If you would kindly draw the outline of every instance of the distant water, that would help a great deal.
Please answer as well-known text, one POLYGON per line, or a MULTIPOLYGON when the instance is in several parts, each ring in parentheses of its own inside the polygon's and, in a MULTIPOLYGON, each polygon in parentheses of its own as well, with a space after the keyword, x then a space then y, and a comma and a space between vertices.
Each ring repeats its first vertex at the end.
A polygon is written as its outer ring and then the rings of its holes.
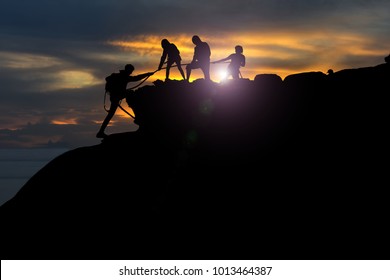
POLYGON ((0 149, 0 205, 3 204, 14 196, 32 176, 53 159, 69 150, 67 149, 0 149))

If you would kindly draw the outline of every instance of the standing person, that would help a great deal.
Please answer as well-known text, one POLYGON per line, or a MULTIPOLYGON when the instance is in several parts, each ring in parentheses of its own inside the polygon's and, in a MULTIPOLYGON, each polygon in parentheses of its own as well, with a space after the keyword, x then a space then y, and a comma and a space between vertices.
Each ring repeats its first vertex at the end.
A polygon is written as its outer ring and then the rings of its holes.
POLYGON ((210 80, 210 60, 211 52, 208 43, 201 41, 201 40, 198 35, 194 35, 192 38, 192 42, 195 44, 193 60, 188 64, 186 68, 187 74, 187 80, 189 80, 191 74, 191 70, 200 68, 203 72, 206 80, 210 80))
POLYGON ((158 69, 160 71, 167 58, 166 75, 166 80, 169 80, 170 69, 175 62, 177 66, 183 79, 185 79, 184 71, 183 70, 181 66, 181 58, 180 53, 178 49, 175 44, 171 43, 166 39, 161 40, 161 45, 163 49, 163 51, 158 69))
POLYGON ((131 64, 127 64, 124 69, 117 73, 112 73, 110 76, 106 77, 106 92, 108 92, 110 96, 110 102, 111 102, 109 111, 102 124, 99 131, 96 135, 97 138, 104 138, 107 136, 104 132, 110 121, 111 120, 120 104, 121 100, 126 97, 127 91, 127 83, 135 81, 139 81, 145 78, 154 74, 154 72, 150 72, 142 74, 135 76, 130 76, 134 70, 134 66, 131 64))
POLYGON ((243 54, 243 47, 239 45, 235 46, 235 53, 234 53, 223 59, 216 61, 212 63, 217 63, 229 60, 231 61, 227 69, 228 74, 226 78, 227 78, 231 75, 234 80, 235 78, 235 80, 240 78, 240 67, 244 67, 246 62, 246 58, 243 54))

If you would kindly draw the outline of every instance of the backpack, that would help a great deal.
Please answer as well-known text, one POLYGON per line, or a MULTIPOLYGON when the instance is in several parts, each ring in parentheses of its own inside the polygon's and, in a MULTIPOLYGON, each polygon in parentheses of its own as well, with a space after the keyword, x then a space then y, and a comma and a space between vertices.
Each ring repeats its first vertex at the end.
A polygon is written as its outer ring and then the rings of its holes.
POLYGON ((111 93, 115 93, 119 92, 123 90, 123 83, 121 75, 118 73, 112 73, 112 74, 108 76, 105 78, 106 82, 105 87, 105 91, 111 93))

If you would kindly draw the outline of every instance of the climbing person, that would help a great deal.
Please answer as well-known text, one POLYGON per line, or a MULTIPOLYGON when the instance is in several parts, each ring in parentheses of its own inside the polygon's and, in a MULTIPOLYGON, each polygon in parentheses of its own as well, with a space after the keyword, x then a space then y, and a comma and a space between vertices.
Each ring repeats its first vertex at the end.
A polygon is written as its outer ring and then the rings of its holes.
POLYGON ((235 53, 231 54, 227 57, 213 62, 213 63, 217 63, 226 61, 230 60, 230 63, 227 68, 227 74, 226 78, 227 78, 231 75, 234 80, 235 78, 235 80, 240 78, 240 67, 244 67, 246 63, 246 59, 244 55, 243 54, 243 47, 239 45, 235 46, 235 53))
POLYGON ((210 60, 211 52, 208 43, 202 41, 198 35, 194 35, 192 38, 192 41, 195 45, 194 49, 194 53, 192 61, 188 64, 186 68, 187 80, 191 79, 190 78, 191 73, 192 69, 196 69, 200 68, 203 71, 205 80, 210 80, 210 60))
POLYGON ((163 51, 158 68, 158 70, 161 70, 163 65, 167 59, 166 74, 166 80, 169 80, 170 70, 173 64, 176 63, 176 65, 180 73, 185 81, 185 77, 184 72, 181 65, 181 59, 180 52, 176 46, 175 44, 171 43, 166 39, 161 40, 161 45, 163 49, 163 51))
POLYGON ((149 72, 135 76, 130 76, 134 70, 134 66, 131 64, 126 64, 124 69, 119 71, 119 73, 112 73, 110 76, 106 77, 106 91, 109 95, 111 104, 107 115, 104 120, 96 136, 98 138, 104 138, 107 136, 104 132, 110 121, 114 115, 117 109, 120 105, 121 100, 125 98, 127 94, 127 84, 130 82, 139 81, 150 76, 154 74, 154 72, 149 72))

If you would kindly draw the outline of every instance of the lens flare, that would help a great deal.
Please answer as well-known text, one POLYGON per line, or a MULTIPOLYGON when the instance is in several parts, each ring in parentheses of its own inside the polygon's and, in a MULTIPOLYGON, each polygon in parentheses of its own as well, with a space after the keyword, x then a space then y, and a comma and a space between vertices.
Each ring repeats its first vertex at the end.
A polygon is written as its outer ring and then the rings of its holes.
POLYGON ((228 74, 227 70, 220 70, 219 73, 220 80, 224 80, 228 78, 228 74))

